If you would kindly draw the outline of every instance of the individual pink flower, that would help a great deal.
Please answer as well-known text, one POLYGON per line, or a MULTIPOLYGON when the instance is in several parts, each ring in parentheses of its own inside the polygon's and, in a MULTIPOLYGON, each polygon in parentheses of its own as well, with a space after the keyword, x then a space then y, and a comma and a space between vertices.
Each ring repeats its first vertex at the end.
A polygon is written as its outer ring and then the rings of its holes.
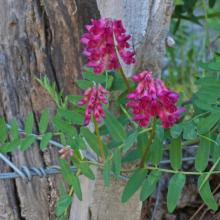
POLYGON ((59 150, 60 157, 63 159, 69 159, 67 158, 73 156, 74 152, 74 150, 69 146, 65 146, 65 147, 59 150))
POLYGON ((101 119, 104 118, 105 118, 105 113, 103 109, 103 104, 107 104, 108 102, 107 96, 109 93, 108 91, 104 89, 100 84, 98 87, 95 85, 92 87, 87 89, 84 93, 84 98, 77 103, 81 106, 87 104, 87 106, 85 112, 85 117, 84 124, 85 126, 88 125, 91 119, 92 115, 94 116, 96 121, 101 123, 101 119))
POLYGON ((131 108, 134 115, 134 119, 140 126, 144 127, 148 125, 150 121, 151 117, 159 117, 161 121, 164 128, 169 128, 179 120, 183 111, 184 113, 184 108, 181 107, 179 108, 175 105, 179 98, 179 96, 176 92, 172 91, 167 88, 162 80, 158 79, 153 79, 151 71, 144 71, 138 74, 137 74, 132 77, 133 81, 138 82, 136 89, 128 95, 129 103, 128 101, 127 106, 131 108))
POLYGON ((121 20, 115 20, 104 18, 96 20, 92 19, 90 25, 86 25, 87 32, 82 36, 81 41, 86 47, 82 53, 87 56, 88 60, 87 66, 94 69, 94 73, 100 74, 107 70, 119 69, 120 65, 117 54, 116 49, 117 48, 118 53, 122 59, 126 64, 131 64, 135 62, 134 55, 133 51, 129 50, 130 46, 128 42, 131 36, 126 34, 126 31, 123 25, 121 20))

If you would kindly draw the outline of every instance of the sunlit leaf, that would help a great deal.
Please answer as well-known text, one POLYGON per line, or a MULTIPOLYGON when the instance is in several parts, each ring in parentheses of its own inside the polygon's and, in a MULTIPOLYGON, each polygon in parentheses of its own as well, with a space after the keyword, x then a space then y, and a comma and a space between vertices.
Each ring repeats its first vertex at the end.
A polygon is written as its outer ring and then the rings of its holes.
POLYGON ((32 133, 34 118, 33 117, 33 113, 32 112, 30 113, 29 114, 25 120, 25 133, 28 135, 32 133))
POLYGON ((44 110, 42 114, 41 115, 40 121, 39 124, 39 129, 41 134, 45 133, 47 129, 49 120, 49 112, 48 110, 44 110))
POLYGON ((26 150, 35 142, 36 138, 35 136, 31 135, 28 136, 21 140, 20 147, 21 150, 25 151, 26 150))
POLYGON ((52 137, 52 133, 47 133, 43 135, 40 143, 40 148, 42 151, 45 150, 48 144, 52 137))

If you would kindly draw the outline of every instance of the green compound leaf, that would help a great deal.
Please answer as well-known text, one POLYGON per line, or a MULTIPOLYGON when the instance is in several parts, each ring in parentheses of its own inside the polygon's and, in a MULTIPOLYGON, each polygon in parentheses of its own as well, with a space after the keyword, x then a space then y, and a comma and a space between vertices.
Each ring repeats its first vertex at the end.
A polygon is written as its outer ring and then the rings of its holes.
POLYGON ((81 202, 82 200, 82 193, 80 183, 78 176, 76 176, 72 175, 72 179, 71 184, 73 187, 75 193, 77 197, 81 202))
POLYGON ((41 115, 40 121, 39 124, 39 128, 40 134, 42 134, 46 132, 48 126, 49 120, 49 110, 44 110, 42 114, 41 115))
POLYGON ((208 63, 204 63, 200 62, 199 65, 201 67, 206 70, 211 71, 217 71, 217 73, 220 69, 220 62, 218 61, 214 61, 213 59, 213 61, 208 63))
POLYGON ((183 130, 183 124, 176 124, 172 127, 171 128, 170 130, 172 138, 178 138, 181 134, 183 130))
POLYGON ((4 145, 0 146, 0 152, 2 153, 6 153, 11 152, 18 148, 19 148, 21 142, 20 139, 16 139, 16 140, 11 141, 13 142, 2 144, 4 145))
POLYGON ((24 151, 26 150, 35 142, 36 138, 35 136, 31 135, 27 136, 26 138, 22 139, 20 145, 20 149, 24 151))
POLYGON ((81 128, 80 131, 81 137, 83 137, 87 140, 86 141, 93 151, 96 152, 97 155, 100 155, 98 145, 98 140, 95 134, 94 134, 87 128, 81 128))
POLYGON ((71 137, 77 137, 77 133, 76 128, 69 124, 70 123, 66 121, 61 119, 60 117, 56 116, 53 120, 54 124, 58 130, 62 131, 65 135, 67 135, 71 137))
POLYGON ((100 83, 105 83, 106 81, 106 76, 104 74, 98 75, 93 73, 93 71, 86 71, 86 72, 82 74, 84 79, 86 79, 92 82, 95 81, 93 82, 100 83))
POLYGON ((25 133, 28 135, 32 133, 34 118, 33 117, 33 113, 32 112, 30 113, 29 114, 25 120, 25 133))
POLYGON ((142 169, 139 169, 134 172, 134 173, 130 178, 128 181, 127 185, 125 187, 124 192, 123 190, 121 201, 124 203, 128 201, 132 196, 139 188, 143 183, 144 179, 146 178, 147 174, 146 170, 142 169))
POLYGON ((196 83, 199 87, 199 89, 196 93, 193 98, 193 103, 199 108, 203 110, 209 111, 214 113, 214 112, 218 114, 220 113, 220 110, 218 102, 220 96, 219 94, 220 80, 215 78, 216 77, 206 77, 198 80, 196 83))
POLYGON ((183 138, 186 140, 192 140, 196 138, 197 136, 196 127, 192 121, 188 121, 188 122, 183 123, 183 138))
POLYGON ((155 191, 157 183, 159 180, 161 176, 161 172, 156 170, 154 172, 153 170, 145 180, 144 180, 142 189, 140 195, 140 200, 143 201, 144 201, 155 191))
POLYGON ((110 75, 109 74, 106 82, 106 89, 109 89, 107 90, 111 89, 112 85, 114 81, 114 77, 110 75))
POLYGON ((92 170, 89 166, 88 164, 84 163, 80 163, 79 168, 82 173, 87 177, 92 180, 95 180, 95 176, 92 170))
POLYGON ((209 132, 219 120, 220 118, 220 113, 211 113, 208 117, 200 119, 200 120, 198 124, 198 131, 201 135, 202 134, 209 132))
POLYGON ((88 88, 93 86, 93 83, 91 81, 85 80, 76 80, 76 83, 78 87, 84 90, 88 88))
POLYGON ((72 176, 74 175, 71 170, 69 166, 69 165, 65 159, 59 159, 59 163, 61 168, 61 171, 63 175, 64 180, 70 185, 71 185, 72 180, 72 176))
POLYGON ((184 3, 184 1, 182 0, 176 0, 174 1, 175 5, 183 5, 184 3))
POLYGON ((128 152, 128 153, 123 156, 122 162, 125 163, 131 162, 136 160, 140 158, 141 157, 141 153, 139 149, 132 149, 132 150, 128 152))
POLYGON ((64 220, 66 219, 65 212, 70 205, 71 205, 72 201, 72 196, 69 196, 65 190, 65 188, 64 183, 63 183, 59 185, 59 192, 60 196, 56 203, 55 211, 56 217, 57 215, 57 220, 64 220))
POLYGON ((82 198, 82 193, 80 183, 78 176, 75 176, 74 173, 73 174, 69 166, 69 165, 66 160, 62 159, 59 160, 59 161, 64 180, 70 185, 72 186, 77 197, 81 202, 82 198))
POLYGON ((143 154, 145 149, 148 138, 148 133, 146 132, 141 132, 143 133, 139 133, 137 139, 137 147, 141 155, 142 154, 143 154))
POLYGON ((78 105, 78 102, 84 97, 80 95, 69 95, 68 97, 67 95, 67 100, 73 104, 74 105, 78 105))
POLYGON ((201 189, 206 182, 212 174, 214 170, 219 163, 220 161, 220 157, 219 157, 208 172, 205 176, 205 177, 203 181, 200 185, 199 191, 200 189, 201 191, 201 189))
POLYGON ((120 174, 121 168, 121 160, 122 162, 121 154, 121 150, 118 148, 114 150, 113 155, 112 161, 113 165, 112 163, 113 167, 113 171, 117 178, 120 174))
POLYGON ((109 186, 110 182, 111 168, 111 162, 108 158, 104 163, 103 174, 104 185, 107 186, 109 186))
MULTIPOLYGON (((212 145, 213 149, 212 156, 212 158, 215 165, 217 160, 218 161, 220 157, 220 135, 219 133, 216 139, 216 145, 214 142, 212 145)), ((220 162, 218 163, 217 164, 215 170, 220 170, 220 162)))
POLYGON ((179 200, 180 199, 181 193, 185 184, 186 176, 180 173, 176 173, 178 174, 173 175, 170 180, 168 187, 167 200, 167 204, 168 210, 170 213, 174 211, 179 200))
POLYGON ((113 139, 114 139, 119 142, 120 140, 120 142, 124 142, 126 138, 126 133, 123 126, 122 125, 115 116, 114 116, 108 111, 106 111, 106 115, 105 124, 111 135, 113 139))
POLYGON ((84 114, 80 113, 76 110, 71 110, 63 108, 62 108, 58 110, 59 115, 70 122, 77 125, 83 125, 84 123, 84 114))
POLYGON ((182 154, 181 139, 179 138, 175 139, 172 139, 171 144, 169 148, 169 154, 171 162, 171 165, 174 170, 177 170, 181 168, 182 162, 182 154))
POLYGON ((17 122, 16 119, 12 119, 14 120, 11 122, 11 130, 10 128, 12 138, 13 140, 17 140, 19 137, 19 127, 17 122))
POLYGON ((82 150, 86 150, 87 148, 85 142, 81 136, 78 136, 76 139, 78 148, 82 150))
POLYGON ((52 137, 52 133, 45 133, 47 134, 43 135, 40 143, 40 148, 43 152, 45 150, 48 144, 52 137))
POLYGON ((56 205, 55 212, 57 217, 58 217, 62 216, 67 208, 71 205, 72 201, 72 197, 67 194, 63 194, 65 195, 61 195, 61 196, 57 202, 56 205))
POLYGON ((200 189, 199 192, 201 197, 205 203, 208 207, 208 208, 214 210, 215 212, 218 208, 218 205, 216 201, 215 200, 210 188, 209 182, 207 180, 204 184, 204 180, 206 177, 206 175, 201 175, 198 180, 198 188, 200 189), (200 188, 201 184, 203 184, 202 188, 201 186, 200 188))
POLYGON ((7 137, 7 129, 5 121, 3 117, 0 117, 0 143, 4 143, 7 137))
POLYGON ((198 149, 196 154, 195 165, 196 170, 201 172, 204 171, 207 166, 209 158, 210 150, 210 139, 209 141, 206 137, 205 139, 206 136, 209 138, 210 135, 208 134, 204 137, 200 137, 200 141, 198 149))
POLYGON ((124 143, 123 152, 124 153, 125 153, 133 146, 136 141, 137 143, 137 139, 138 133, 135 129, 135 131, 127 137, 124 143))

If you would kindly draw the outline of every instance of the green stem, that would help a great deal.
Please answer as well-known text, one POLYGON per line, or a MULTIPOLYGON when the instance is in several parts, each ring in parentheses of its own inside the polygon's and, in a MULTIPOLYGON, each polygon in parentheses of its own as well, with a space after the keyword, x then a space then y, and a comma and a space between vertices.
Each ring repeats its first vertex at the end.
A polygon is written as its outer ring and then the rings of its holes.
MULTIPOLYGON (((68 195, 72 197, 74 195, 74 191, 73 186, 71 186, 70 191, 69 190, 68 195)), ((64 214, 65 218, 67 216, 69 207, 65 209, 64 214)), ((76 174, 76 176, 80 176, 80 170, 78 170, 76 174)))
MULTIPOLYGON (((153 170, 155 170, 166 173, 174 173, 172 174, 180 173, 186 175, 192 175, 196 176, 200 175, 209 174, 210 176, 210 171, 204 172, 198 172, 188 171, 176 170, 167 169, 158 167, 151 166, 147 166, 143 169, 146 169, 146 171, 153 170)), ((103 169, 104 165, 102 164, 90 161, 87 162, 90 164, 96 166, 102 169, 103 169)), ((121 173, 129 173, 133 172, 139 168, 135 168, 133 169, 125 169, 121 170, 121 173)), ((220 174, 220 171, 212 171, 211 174, 220 174)))
POLYGON ((100 135, 98 124, 94 116, 93 119, 95 129, 96 135, 98 139, 99 152, 100 152, 102 160, 105 160, 105 156, 103 143, 100 135))
POLYGON ((156 118, 154 118, 153 121, 152 129, 150 135, 149 139, 148 139, 146 147, 142 158, 139 166, 142 168, 144 167, 146 160, 150 150, 151 144, 152 146, 153 139, 155 135, 156 122, 156 118))
MULTIPOLYGON (((119 71, 120 75, 121 73, 122 78, 126 85, 128 91, 130 91, 130 87, 129 82, 124 72, 120 63, 119 61, 120 66, 119 71)), ((117 42, 114 32, 113 33, 113 37, 115 45, 115 51, 117 55, 118 61, 120 60, 119 55, 118 46, 117 48, 117 43, 115 42, 117 42)))
MULTIPOLYGON (((209 172, 196 172, 176 170, 172 170, 163 168, 148 166, 147 165, 146 170, 156 170, 167 173, 175 173, 173 174, 180 173, 186 175, 197 175, 210 174, 209 172)), ((220 172, 220 171, 213 171, 211 174, 219 174, 220 172)))
POLYGON ((124 82, 126 86, 128 91, 130 91, 131 90, 128 79, 124 73, 124 72, 121 67, 119 70, 119 72, 121 75, 124 82))

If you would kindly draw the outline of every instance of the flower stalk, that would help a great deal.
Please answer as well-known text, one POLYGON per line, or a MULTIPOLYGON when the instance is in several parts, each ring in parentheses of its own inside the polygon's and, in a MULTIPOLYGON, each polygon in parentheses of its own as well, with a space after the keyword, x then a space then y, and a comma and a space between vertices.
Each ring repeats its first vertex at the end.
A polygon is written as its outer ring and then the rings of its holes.
POLYGON ((125 74, 122 68, 121 69, 120 67, 119 72, 121 75, 124 82, 126 86, 128 91, 130 91, 131 90, 128 79, 125 74))
POLYGON ((156 118, 154 118, 153 121, 152 129, 150 135, 149 139, 148 139, 146 147, 143 155, 141 159, 141 161, 139 167, 142 168, 145 166, 145 163, 150 150, 150 148, 152 144, 155 134, 156 124, 156 118))
POLYGON ((98 141, 99 150, 102 160, 105 160, 104 146, 103 145, 102 139, 100 135, 98 124, 95 117, 93 117, 93 121, 95 129, 95 131, 98 141))

